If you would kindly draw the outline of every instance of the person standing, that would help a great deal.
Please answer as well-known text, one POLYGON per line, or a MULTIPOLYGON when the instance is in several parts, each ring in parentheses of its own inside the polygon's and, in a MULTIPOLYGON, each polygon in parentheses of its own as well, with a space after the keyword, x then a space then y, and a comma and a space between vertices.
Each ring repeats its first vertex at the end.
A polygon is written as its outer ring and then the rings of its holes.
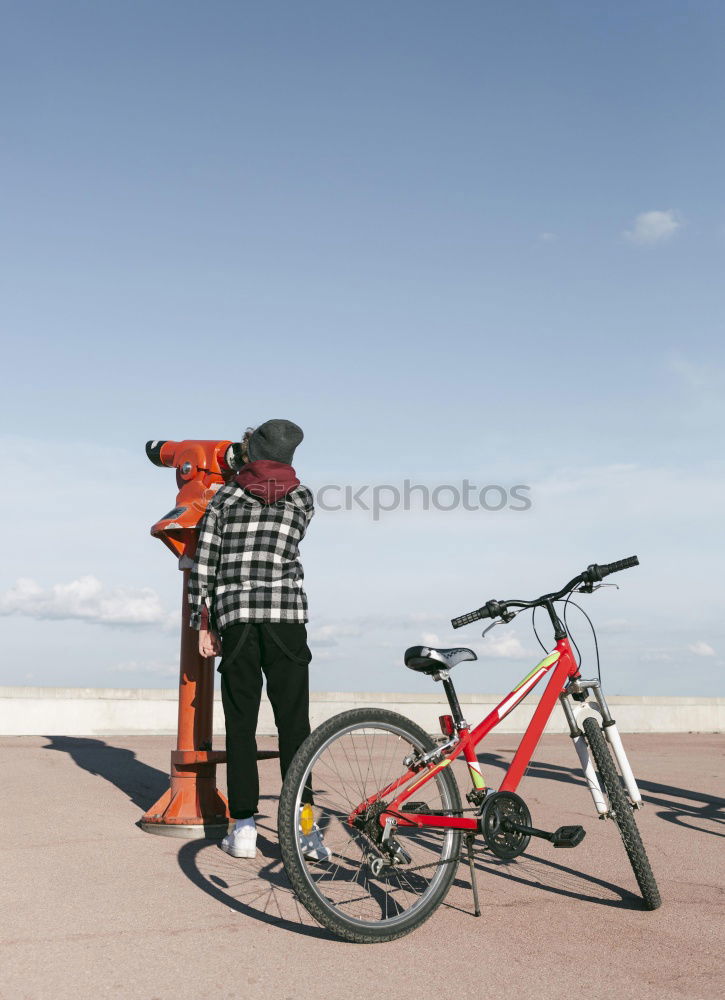
MULTIPOLYGON (((311 655, 307 640, 308 607, 298 549, 314 512, 312 492, 301 484, 291 464, 295 450, 304 437, 300 427, 289 420, 273 419, 247 431, 241 444, 242 468, 235 477, 216 492, 200 522, 198 544, 189 583, 190 626, 199 630, 199 650, 203 657, 222 655, 219 668, 226 734, 228 801, 235 826, 221 842, 222 849, 234 857, 256 857, 256 823, 259 794, 256 731, 264 675, 279 737, 280 768, 283 778, 300 744, 309 734, 309 666, 311 655)), ((313 860, 325 860, 331 855, 316 824, 308 836, 300 835, 304 855, 313 860)), ((308 787, 304 800, 312 803, 312 792, 308 787)))

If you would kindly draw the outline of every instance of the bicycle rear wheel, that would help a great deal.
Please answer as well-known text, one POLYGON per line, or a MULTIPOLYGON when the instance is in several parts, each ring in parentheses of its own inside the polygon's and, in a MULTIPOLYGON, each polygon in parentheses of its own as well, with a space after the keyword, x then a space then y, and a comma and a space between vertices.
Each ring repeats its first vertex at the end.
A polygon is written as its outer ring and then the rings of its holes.
MULTIPOLYGON (((384 942, 403 936, 424 922, 443 900, 454 878, 460 851, 461 831, 399 826, 394 834, 402 852, 396 864, 381 863, 379 815, 385 806, 378 793, 407 772, 402 760, 413 752, 424 753, 434 749, 434 742, 418 725, 395 713, 366 707, 339 714, 318 727, 300 747, 287 773, 280 798, 278 822, 279 840, 285 867, 296 894, 314 918, 338 936, 356 943, 384 942), (301 853, 299 811, 310 783, 314 791, 314 818, 332 855, 326 861, 306 861, 301 853), (349 817, 357 805, 370 801, 359 821, 351 824, 349 817)), ((444 769, 415 791, 415 799, 434 813, 461 811, 459 790, 449 768, 444 769)))
POLYGON ((661 898, 635 819, 632 807, 626 795, 603 733, 597 720, 590 716, 583 721, 582 727, 593 756, 609 801, 611 812, 620 832, 624 845, 647 909, 653 910, 661 906, 661 898))

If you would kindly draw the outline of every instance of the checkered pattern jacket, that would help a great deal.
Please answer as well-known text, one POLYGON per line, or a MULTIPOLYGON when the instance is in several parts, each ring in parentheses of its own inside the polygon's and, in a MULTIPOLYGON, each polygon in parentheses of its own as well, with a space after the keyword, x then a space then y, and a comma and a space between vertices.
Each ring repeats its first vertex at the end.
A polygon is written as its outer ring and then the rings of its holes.
POLYGON ((209 614, 209 629, 221 630, 235 622, 307 622, 307 599, 303 587, 303 570, 299 559, 298 546, 314 513, 312 492, 300 484, 275 503, 267 504, 232 481, 220 488, 211 501, 200 523, 198 544, 189 584, 190 626, 198 630, 202 624, 202 608, 207 607, 209 614))

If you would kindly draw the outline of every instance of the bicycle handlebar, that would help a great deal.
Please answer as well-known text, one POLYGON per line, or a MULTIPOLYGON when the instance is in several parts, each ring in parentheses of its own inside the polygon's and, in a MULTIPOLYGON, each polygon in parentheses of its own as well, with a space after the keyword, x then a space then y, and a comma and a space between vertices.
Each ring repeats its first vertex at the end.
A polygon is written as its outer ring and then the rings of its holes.
POLYGON ((633 556, 608 564, 604 564, 600 566, 595 565, 589 566, 587 572, 594 571, 599 571, 601 575, 599 577, 587 582, 595 582, 610 574, 624 570, 639 565, 639 561, 637 556, 633 556))
POLYGON ((490 600, 480 608, 476 610, 452 619, 451 624, 454 629, 459 628, 485 618, 494 618, 506 613, 509 605, 523 608, 534 607, 561 598, 564 594, 569 592, 581 583, 592 584, 599 582, 605 577, 614 573, 639 565, 638 556, 633 556, 607 564, 591 564, 586 570, 570 581, 559 592, 543 595, 533 601, 521 601, 512 599, 507 601, 490 600))

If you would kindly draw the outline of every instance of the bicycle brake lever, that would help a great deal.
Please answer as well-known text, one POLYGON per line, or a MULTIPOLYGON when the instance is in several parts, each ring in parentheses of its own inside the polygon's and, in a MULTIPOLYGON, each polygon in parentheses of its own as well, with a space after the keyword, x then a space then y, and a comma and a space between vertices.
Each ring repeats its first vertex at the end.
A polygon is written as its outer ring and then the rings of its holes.
POLYGON ((511 612, 506 612, 501 615, 500 619, 494 622, 483 630, 482 635, 483 639, 489 631, 498 625, 512 621, 517 615, 517 613, 511 612))
POLYGON ((586 593, 590 594, 599 589, 606 587, 613 587, 616 589, 620 589, 618 584, 614 583, 603 583, 601 582, 596 584, 586 583, 579 587, 576 592, 581 593, 586 593))

